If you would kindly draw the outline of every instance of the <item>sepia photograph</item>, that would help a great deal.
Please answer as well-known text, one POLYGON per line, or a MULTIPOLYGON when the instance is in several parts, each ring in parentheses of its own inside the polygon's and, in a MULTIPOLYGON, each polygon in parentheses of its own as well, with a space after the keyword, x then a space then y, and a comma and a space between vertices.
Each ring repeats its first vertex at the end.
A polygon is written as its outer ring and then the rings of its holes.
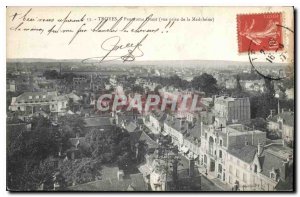
POLYGON ((213 192, 295 192, 295 114, 294 7, 100 7, 27 7, 7 6, 6 14, 6 190, 10 192, 56 191, 85 192, 174 192, 178 191, 213 192))

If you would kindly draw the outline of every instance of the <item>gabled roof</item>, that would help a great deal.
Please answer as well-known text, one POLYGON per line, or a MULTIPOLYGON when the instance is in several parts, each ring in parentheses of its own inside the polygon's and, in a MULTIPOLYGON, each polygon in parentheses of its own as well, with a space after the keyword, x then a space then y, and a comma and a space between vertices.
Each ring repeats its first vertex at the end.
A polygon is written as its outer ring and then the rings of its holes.
POLYGON ((268 177, 270 177, 270 172, 274 169, 280 169, 282 167, 284 160, 266 151, 264 151, 262 155, 259 159, 262 169, 261 173, 268 177))
POLYGON ((157 119, 160 123, 163 123, 167 117, 167 114, 163 112, 156 112, 156 111, 151 114, 151 115, 157 119))
POLYGON ((147 190, 147 186, 141 173, 137 174, 132 174, 118 181, 117 174, 112 174, 113 177, 106 179, 91 182, 79 185, 69 187, 68 189, 70 190, 77 191, 145 191, 147 190))
POLYGON ((289 125, 289 126, 293 127, 294 125, 294 112, 286 111, 288 112, 284 112, 274 116, 271 118, 269 118, 269 121, 276 122, 277 122, 278 118, 282 118, 283 120, 283 124, 289 125))
POLYGON ((148 146, 149 149, 155 148, 159 148, 157 147, 159 146, 157 142, 155 141, 143 131, 137 131, 139 132, 134 132, 130 133, 131 144, 132 143, 134 145, 139 142, 141 141, 145 141, 145 142, 148 146))
POLYGON ((134 122, 130 122, 129 124, 125 126, 125 129, 130 133, 135 132, 138 127, 137 126, 134 122))

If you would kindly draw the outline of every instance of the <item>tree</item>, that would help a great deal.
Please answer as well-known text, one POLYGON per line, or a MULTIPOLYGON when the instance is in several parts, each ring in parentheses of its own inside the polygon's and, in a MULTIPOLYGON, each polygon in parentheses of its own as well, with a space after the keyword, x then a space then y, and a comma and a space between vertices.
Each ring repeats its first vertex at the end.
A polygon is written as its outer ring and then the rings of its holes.
POLYGON ((145 91, 143 87, 139 85, 134 85, 132 88, 132 92, 135 93, 143 94, 145 91))
POLYGON ((61 176, 64 177, 66 185, 70 186, 74 183, 77 184, 81 184, 97 180, 101 177, 101 171, 102 161, 98 159, 92 158, 81 158, 83 159, 70 160, 62 162, 59 167, 61 176))
POLYGON ((44 77, 46 77, 46 79, 58 79, 59 77, 59 73, 55 70, 46 70, 43 74, 44 77))
POLYGON ((250 124, 247 125, 248 127, 256 129, 263 131, 267 131, 267 123, 265 119, 263 118, 258 117, 256 118, 251 120, 250 124))
POLYGON ((159 95, 159 90, 163 87, 161 85, 157 85, 154 90, 154 93, 158 95, 159 95))
MULTIPOLYGON (((128 132, 124 131, 118 127, 114 128, 114 129, 107 131, 92 130, 87 133, 85 137, 86 142, 90 145, 90 153, 92 156, 92 158, 97 158, 101 160, 105 164, 117 164, 121 165, 129 161, 128 159, 132 160, 134 154, 132 150, 131 145, 130 136, 128 132)), ((123 167, 125 166, 120 166, 123 167)))
POLYGON ((236 76, 236 80, 237 88, 236 86, 237 91, 242 92, 242 87, 240 83, 240 76, 238 75, 236 76))
POLYGON ((218 93, 217 81, 212 75, 205 73, 199 76, 194 77, 192 81, 191 82, 193 88, 198 89, 199 89, 204 92, 208 95, 213 95, 218 93))
POLYGON ((32 131, 23 132, 19 131, 21 133, 15 138, 11 137, 11 135, 8 135, 7 160, 8 184, 8 188, 14 190, 35 190, 38 185, 44 181, 44 177, 52 171, 52 167, 48 165, 50 161, 46 160, 52 156, 57 156, 58 152, 60 148, 60 143, 64 143, 63 139, 60 139, 61 135, 58 135, 58 128, 53 126, 48 120, 42 117, 38 117, 33 119, 32 124, 32 131))

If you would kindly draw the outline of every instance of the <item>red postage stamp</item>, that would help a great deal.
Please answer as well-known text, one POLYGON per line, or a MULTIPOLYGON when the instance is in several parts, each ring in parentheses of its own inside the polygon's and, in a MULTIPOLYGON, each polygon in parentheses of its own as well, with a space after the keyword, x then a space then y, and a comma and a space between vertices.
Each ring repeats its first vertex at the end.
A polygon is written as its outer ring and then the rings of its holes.
POLYGON ((262 49, 265 51, 276 51, 280 47, 280 43, 282 43, 282 27, 281 29, 282 21, 282 13, 263 13, 261 14, 245 14, 237 15, 237 23, 238 45, 238 50, 240 53, 248 51, 251 44, 251 50, 255 51, 259 51, 262 49))

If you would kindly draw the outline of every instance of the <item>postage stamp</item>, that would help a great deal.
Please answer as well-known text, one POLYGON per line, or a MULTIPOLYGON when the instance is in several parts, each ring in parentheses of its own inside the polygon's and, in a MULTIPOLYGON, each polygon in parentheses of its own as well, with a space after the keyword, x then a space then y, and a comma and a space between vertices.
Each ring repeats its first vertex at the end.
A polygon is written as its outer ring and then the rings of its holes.
POLYGON ((280 43, 282 43, 282 29, 280 28, 282 24, 282 13, 261 13, 259 14, 243 14, 237 15, 237 23, 238 45, 238 49, 239 53, 248 52, 250 43, 253 51, 260 51, 263 47, 265 51, 274 51, 280 49, 280 43))

